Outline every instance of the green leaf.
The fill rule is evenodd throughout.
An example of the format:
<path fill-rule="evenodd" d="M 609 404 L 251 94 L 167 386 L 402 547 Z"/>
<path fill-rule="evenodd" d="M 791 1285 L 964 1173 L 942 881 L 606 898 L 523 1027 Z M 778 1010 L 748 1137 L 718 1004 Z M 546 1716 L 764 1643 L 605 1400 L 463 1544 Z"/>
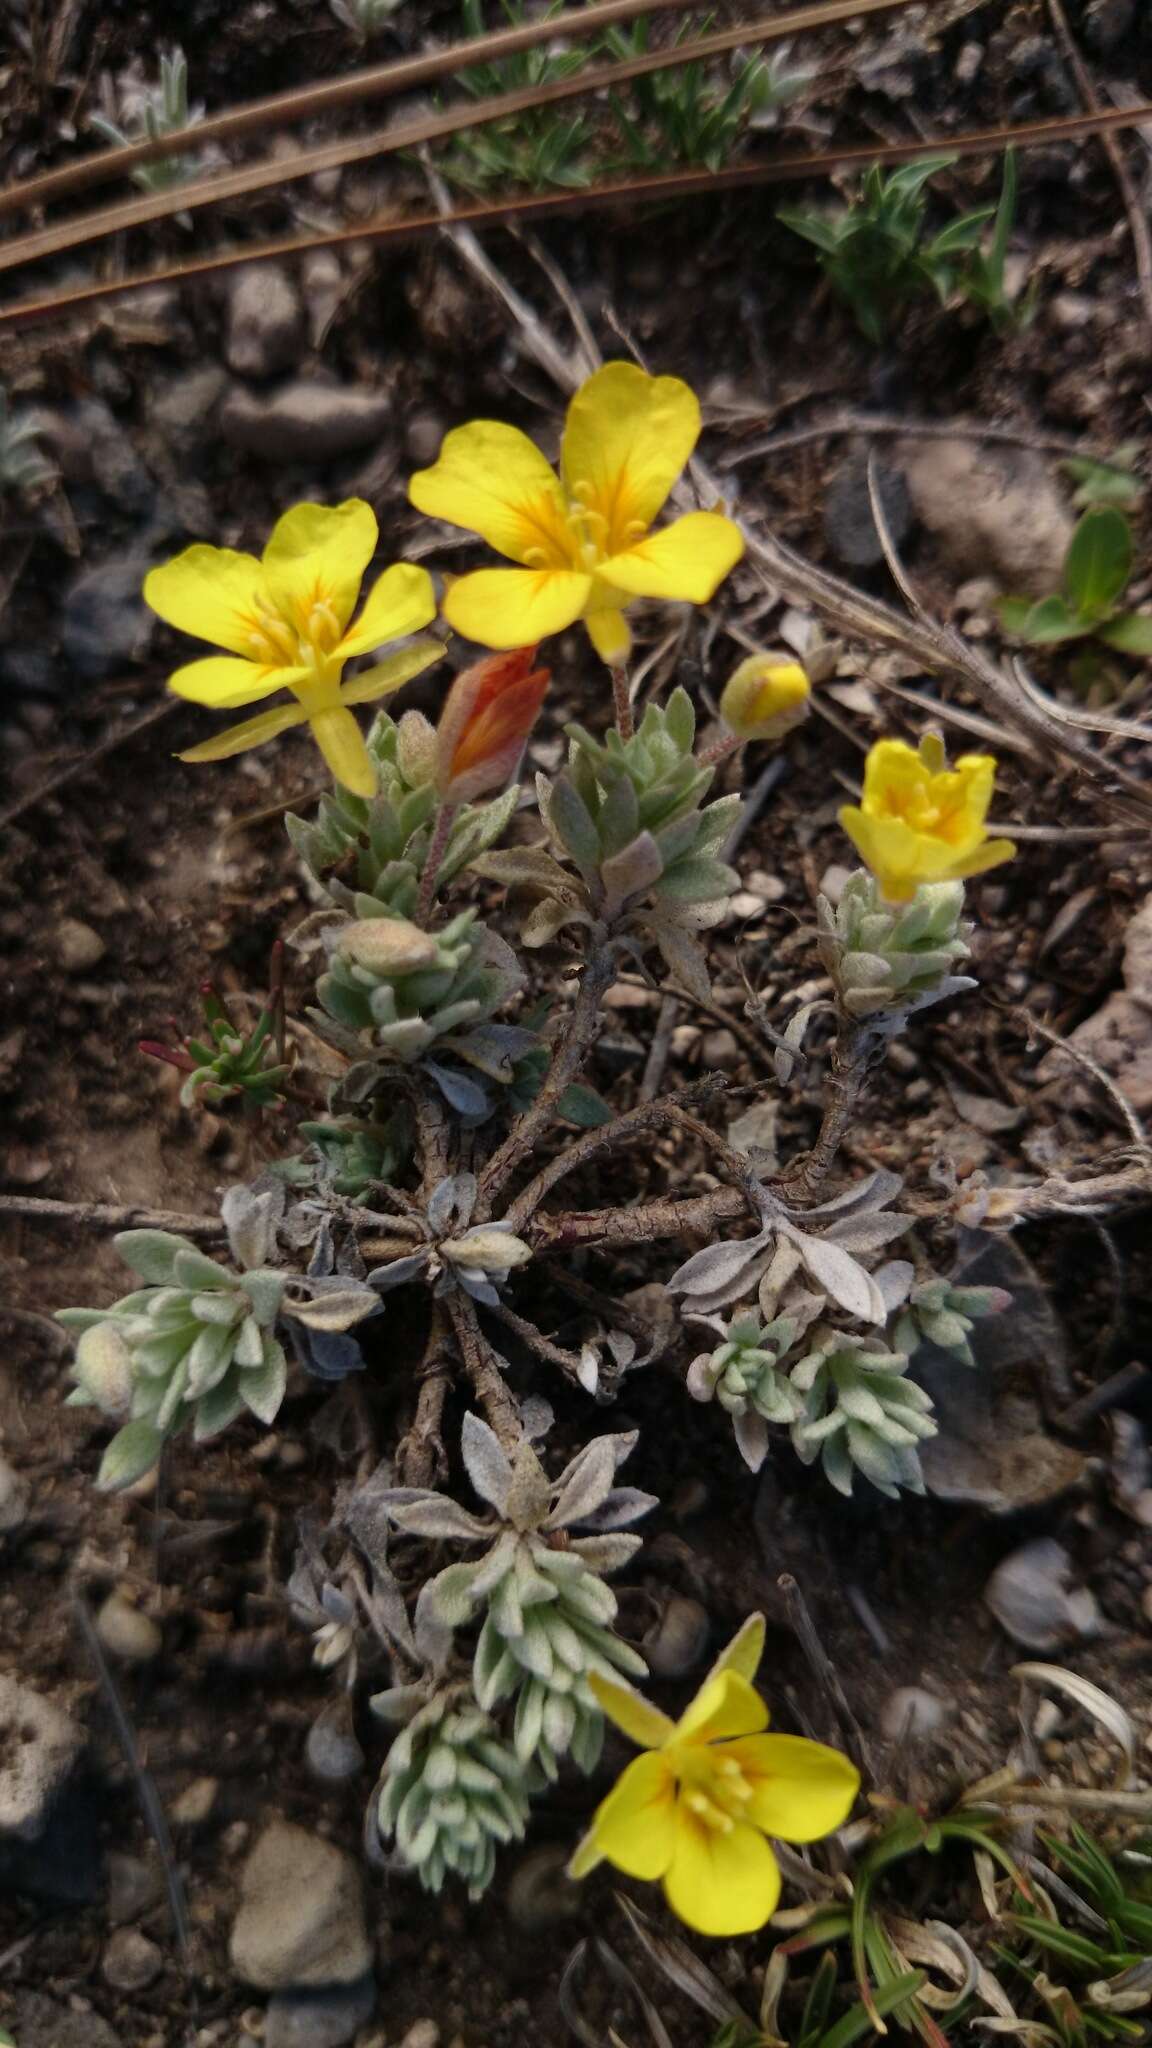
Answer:
<path fill-rule="evenodd" d="M 1089 621 L 1103 618 L 1109 613 L 1127 585 L 1132 572 L 1132 539 L 1128 522 L 1113 506 L 1086 511 L 1077 525 L 1065 559 L 1063 577 L 1065 592 L 1082 618 Z"/>
<path fill-rule="evenodd" d="M 594 1088 L 582 1083 L 571 1083 L 561 1094 L 556 1105 L 559 1116 L 583 1129 L 596 1129 L 612 1121 L 615 1113 Z"/>
<path fill-rule="evenodd" d="M 155 1466 L 163 1449 L 164 1435 L 150 1423 L 143 1421 L 132 1421 L 120 1429 L 107 1446 L 97 1475 L 96 1484 L 100 1491 L 119 1490 L 132 1484 Z"/>
<path fill-rule="evenodd" d="M 933 259 L 952 254 L 965 252 L 977 245 L 987 222 L 994 216 L 995 208 L 987 207 L 968 215 L 960 216 L 937 234 L 928 246 L 927 255 Z"/>
<path fill-rule="evenodd" d="M 1005 630 L 1015 635 L 1023 637 L 1027 620 L 1033 609 L 1033 601 L 1025 598 L 1006 597 L 998 601 L 996 608 L 1001 623 Z"/>
<path fill-rule="evenodd" d="M 1152 657 L 1152 613 L 1120 613 L 1097 629 L 1097 637 L 1115 650 L 1141 657 Z"/>
<path fill-rule="evenodd" d="M 927 1981 L 927 1972 L 916 1970 L 898 1975 L 873 1995 L 874 2010 L 883 2018 L 914 2000 Z M 820 2048 L 850 2048 L 850 2044 L 875 2031 L 872 2018 L 862 2004 L 857 2004 L 821 2037 Z"/>
<path fill-rule="evenodd" d="M 187 1238 L 157 1229 L 136 1229 L 117 1233 L 113 1241 L 120 1256 L 140 1278 L 153 1285 L 169 1285 L 172 1281 L 177 1255 L 182 1252 L 196 1252 L 196 1247 Z"/>
<path fill-rule="evenodd" d="M 1062 597 L 1053 596 L 1039 601 L 1030 608 L 1019 631 L 1022 637 L 1036 645 L 1054 645 L 1083 636 L 1092 630 L 1091 621 L 1074 611 Z"/>

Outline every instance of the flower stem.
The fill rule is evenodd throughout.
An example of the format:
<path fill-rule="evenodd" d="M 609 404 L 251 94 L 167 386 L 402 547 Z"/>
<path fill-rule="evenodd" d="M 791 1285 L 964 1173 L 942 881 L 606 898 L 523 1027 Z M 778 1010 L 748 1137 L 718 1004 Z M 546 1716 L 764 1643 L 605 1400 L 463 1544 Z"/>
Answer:
<path fill-rule="evenodd" d="M 610 670 L 612 683 L 616 725 L 622 740 L 627 741 L 633 737 L 634 727 L 627 670 L 622 666 L 613 665 Z"/>
<path fill-rule="evenodd" d="M 423 869 L 419 894 L 413 921 L 422 928 L 426 926 L 431 912 L 438 877 L 451 828 L 459 805 L 452 803 L 443 803 L 438 810 Z"/>
<path fill-rule="evenodd" d="M 731 757 L 745 743 L 737 735 L 726 734 L 715 741 L 697 756 L 699 766 L 714 766 Z"/>

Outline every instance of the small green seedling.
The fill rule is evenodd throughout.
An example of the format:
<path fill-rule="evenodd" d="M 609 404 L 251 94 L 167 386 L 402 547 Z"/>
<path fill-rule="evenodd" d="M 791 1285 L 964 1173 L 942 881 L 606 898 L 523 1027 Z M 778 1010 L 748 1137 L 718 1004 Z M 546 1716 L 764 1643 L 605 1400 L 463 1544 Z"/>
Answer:
<path fill-rule="evenodd" d="M 1119 604 L 1133 573 L 1132 531 L 1122 513 L 1114 507 L 1095 507 L 1082 514 L 1064 560 L 1060 592 L 1034 602 L 1025 598 L 1005 598 L 998 606 L 1001 622 L 1009 632 L 1035 646 L 1051 646 L 1092 638 L 1114 650 L 1143 658 L 1152 657 L 1152 615 L 1123 609 Z"/>
<path fill-rule="evenodd" d="M 267 1108 L 283 1100 L 292 1065 L 284 1059 L 284 1031 L 283 944 L 278 940 L 272 951 L 269 998 L 254 1027 L 247 1033 L 236 1024 L 222 996 L 210 982 L 203 983 L 200 990 L 207 1032 L 204 1040 L 189 1037 L 172 1046 L 156 1041 L 140 1041 L 139 1050 L 187 1074 L 179 1099 L 186 1108 L 192 1106 L 199 1092 L 211 1107 L 239 1095 L 249 1108 Z"/>
<path fill-rule="evenodd" d="M 812 74 L 788 65 L 786 53 L 736 58 L 730 83 L 716 69 L 694 61 L 632 81 L 625 94 L 609 93 L 609 101 L 624 148 L 613 168 L 654 172 L 681 164 L 701 164 L 718 171 L 732 155 L 747 128 L 763 122 L 795 96 Z M 603 49 L 621 62 L 640 57 L 650 49 L 650 24 L 643 18 L 628 29 L 608 28 L 603 39 Z M 676 44 L 690 43 L 711 27 L 711 18 L 683 23 L 675 38 Z"/>
<path fill-rule="evenodd" d="M 188 98 L 188 65 L 182 50 L 178 47 L 160 58 L 159 83 L 125 96 L 122 125 L 103 112 L 91 115 L 90 125 L 113 146 L 124 146 L 144 140 L 158 140 L 181 132 L 203 118 L 203 105 L 190 106 Z M 195 156 L 175 155 L 160 158 L 132 169 L 131 179 L 141 190 L 159 192 L 180 184 L 198 167 Z"/>
<path fill-rule="evenodd" d="M 442 166 L 449 181 L 476 192 L 501 183 L 537 190 L 546 188 L 579 189 L 590 183 L 591 169 L 585 160 L 595 132 L 587 116 L 548 106 L 462 133 Z M 588 59 L 584 48 L 559 48 L 545 44 L 510 57 L 462 71 L 457 81 L 472 98 L 481 99 L 515 90 L 546 85 L 578 72 Z M 466 35 L 478 38 L 487 32 L 483 0 L 462 0 L 461 12 Z M 501 11 L 511 27 L 521 26 L 528 18 L 524 0 L 501 0 Z M 559 12 L 563 0 L 552 0 L 543 20 Z"/>
<path fill-rule="evenodd" d="M 935 235 L 927 235 L 927 190 L 931 180 L 958 160 L 954 155 L 935 155 L 884 174 L 878 165 L 870 169 L 857 196 L 839 212 L 786 209 L 776 216 L 783 224 L 815 245 L 829 282 L 851 307 L 862 334 L 877 344 L 885 339 L 894 317 L 925 290 L 934 293 L 942 305 L 954 294 L 981 308 L 998 329 L 1021 324 L 1031 315 L 1031 296 L 1019 304 L 1008 296 L 1005 278 L 1007 249 L 1014 219 L 1017 184 L 1013 152 L 1007 153 L 999 205 L 957 216 Z M 990 247 L 983 248 L 983 233 L 990 220 L 995 223 Z"/>
<path fill-rule="evenodd" d="M 1062 470 L 1078 486 L 1072 498 L 1076 508 L 1086 510 L 1098 506 L 1114 506 L 1121 509 L 1132 508 L 1141 501 L 1144 485 L 1133 469 L 1141 451 L 1139 442 L 1120 444 L 1109 463 L 1087 457 L 1070 457 L 1061 463 Z"/>

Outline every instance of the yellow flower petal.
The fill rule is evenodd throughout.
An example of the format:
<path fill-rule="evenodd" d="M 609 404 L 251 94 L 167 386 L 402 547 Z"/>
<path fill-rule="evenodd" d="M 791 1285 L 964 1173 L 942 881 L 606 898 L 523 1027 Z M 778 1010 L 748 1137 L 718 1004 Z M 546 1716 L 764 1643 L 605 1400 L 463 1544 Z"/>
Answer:
<path fill-rule="evenodd" d="M 679 1827 L 674 1777 L 660 1752 L 650 1752 L 633 1760 L 595 1814 L 592 1830 L 599 1853 L 627 1875 L 650 1881 L 663 1877 L 673 1859 Z"/>
<path fill-rule="evenodd" d="M 333 614 L 338 632 L 342 632 L 354 609 L 363 574 L 376 548 L 378 532 L 376 516 L 365 501 L 352 499 L 333 507 L 308 502 L 296 505 L 279 519 L 263 552 L 263 570 L 270 597 L 277 611 L 304 633 L 314 608 L 322 604 Z"/>
<path fill-rule="evenodd" d="M 425 569 L 415 565 L 397 563 L 383 572 L 373 585 L 360 613 L 340 643 L 336 653 L 340 660 L 405 637 L 420 630 L 436 616 L 436 602 L 431 577 Z"/>
<path fill-rule="evenodd" d="M 371 799 L 377 788 L 377 772 L 358 724 L 350 711 L 340 704 L 313 714 L 307 719 L 313 736 L 335 780 L 355 795 Z"/>
<path fill-rule="evenodd" d="M 521 430 L 501 422 L 479 420 L 451 431 L 445 438 L 436 465 L 412 475 L 409 486 L 410 501 L 423 513 L 477 533 L 506 558 L 522 562 L 538 549 L 545 564 L 567 567 L 573 558 L 566 522 L 566 506 L 559 482 L 541 452 Z"/>
<path fill-rule="evenodd" d="M 343 683 L 340 688 L 340 702 L 346 705 L 375 701 L 394 692 L 443 657 L 444 647 L 441 641 L 427 638 L 415 642 Z"/>
<path fill-rule="evenodd" d="M 699 604 L 707 602 L 744 552 L 744 540 L 739 528 L 721 513 L 694 511 L 597 565 L 597 575 L 609 584 L 634 596 L 685 600 Z"/>
<path fill-rule="evenodd" d="M 731 1670 L 750 1683 L 754 1680 L 762 1657 L 766 1633 L 765 1617 L 758 1612 L 748 1617 L 713 1665 L 705 1684 L 727 1670 Z"/>
<path fill-rule="evenodd" d="M 689 458 L 700 432 L 700 407 L 688 385 L 673 377 L 651 377 L 634 364 L 612 361 L 587 380 L 570 403 L 562 445 L 561 470 L 568 497 L 591 508 L 604 525 L 592 538 L 611 555 L 627 548 L 652 523 Z"/>
<path fill-rule="evenodd" d="M 236 657 L 220 655 L 207 657 L 188 664 L 175 671 L 168 679 L 168 689 L 176 695 L 211 708 L 232 709 L 256 701 L 289 684 L 289 680 L 303 673 L 297 669 L 274 668 Z"/>
<path fill-rule="evenodd" d="M 566 628 L 581 616 L 591 585 L 590 576 L 566 570 L 496 569 L 477 571 L 454 580 L 446 592 L 442 608 L 445 619 L 458 632 L 484 646 L 502 650 L 531 645 Z"/>
<path fill-rule="evenodd" d="M 252 555 L 199 543 L 147 574 L 142 588 L 146 603 L 168 624 L 195 637 L 226 648 L 234 654 L 252 656 L 252 636 L 259 624 L 256 601 L 267 596 L 262 564 Z"/>
<path fill-rule="evenodd" d="M 600 609 L 584 613 L 584 624 L 597 654 L 610 666 L 619 667 L 626 661 L 632 645 L 632 634 L 622 611 L 617 609 Z"/>
<path fill-rule="evenodd" d="M 229 728 L 206 741 L 199 743 L 178 756 L 182 761 L 197 763 L 225 759 L 255 747 L 289 728 L 306 722 L 306 714 L 299 704 L 289 704 L 264 713 Z"/>
<path fill-rule="evenodd" d="M 761 1734 L 726 1744 L 723 1754 L 737 1761 L 755 1792 L 745 1811 L 749 1820 L 770 1835 L 795 1843 L 815 1841 L 844 1824 L 859 1790 L 859 1773 L 847 1757 L 837 1750 L 802 1737 Z"/>
<path fill-rule="evenodd" d="M 610 1720 L 642 1749 L 659 1749 L 675 1732 L 676 1726 L 671 1719 L 624 1682 L 593 1672 L 589 1674 L 589 1683 L 599 1705 Z"/>
<path fill-rule="evenodd" d="M 951 879 L 968 879 L 1014 858 L 1017 852 L 1016 844 L 1006 839 L 986 840 L 983 845 L 956 861 L 951 871 Z"/>
<path fill-rule="evenodd" d="M 997 763 L 993 756 L 972 754 L 959 757 L 954 772 L 959 784 L 965 815 L 982 828 L 989 808 L 994 788 Z"/>
<path fill-rule="evenodd" d="M 723 1937 L 752 1932 L 763 1926 L 776 1909 L 781 1889 L 780 1871 L 765 1836 L 749 1825 L 737 1822 L 727 1833 L 710 1827 L 679 1810 L 674 1854 L 663 1883 L 668 1905 L 690 1927 L 705 1935 Z"/>
<path fill-rule="evenodd" d="M 567 1875 L 572 1879 L 577 1881 L 585 1877 L 605 1859 L 597 1843 L 595 1827 L 593 1826 L 585 1834 L 578 1845 L 567 1867 Z"/>
<path fill-rule="evenodd" d="M 708 1743 L 756 1733 L 765 1728 L 769 1717 L 765 1704 L 748 1680 L 735 1669 L 725 1668 L 705 1682 L 676 1725 L 675 1740 L 690 1740 L 694 1743 Z"/>

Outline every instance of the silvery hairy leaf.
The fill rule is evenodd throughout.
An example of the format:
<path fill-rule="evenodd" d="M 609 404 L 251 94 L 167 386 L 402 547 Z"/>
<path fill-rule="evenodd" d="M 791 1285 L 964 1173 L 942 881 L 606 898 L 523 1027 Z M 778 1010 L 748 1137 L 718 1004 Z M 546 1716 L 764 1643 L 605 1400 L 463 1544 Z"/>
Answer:
<path fill-rule="evenodd" d="M 732 1418 L 736 1443 L 744 1462 L 752 1472 L 759 1472 L 767 1455 L 770 1440 L 767 1425 L 763 1417 L 753 1409 L 748 1409 Z"/>
<path fill-rule="evenodd" d="M 714 1306 L 722 1305 L 723 1299 L 735 1299 L 745 1284 L 750 1267 L 771 1242 L 773 1230 L 766 1228 L 746 1240 L 709 1246 L 688 1259 L 667 1282 L 668 1290 L 691 1296 L 711 1296 Z"/>
<path fill-rule="evenodd" d="M 659 848 L 651 834 L 644 831 L 620 852 L 601 862 L 600 872 L 605 892 L 604 916 L 610 920 L 616 917 L 629 899 L 647 891 L 662 876 L 664 864 Z"/>
<path fill-rule="evenodd" d="M 774 1052 L 774 1065 L 777 1078 L 781 1086 L 787 1086 L 797 1065 L 803 1063 L 803 1042 L 807 1027 L 814 1013 L 825 1006 L 819 1002 L 811 1002 L 801 1006 L 788 1021 L 782 1034 L 784 1044 L 777 1046 Z"/>
<path fill-rule="evenodd" d="M 520 931 L 521 942 L 526 948 L 535 950 L 551 942 L 567 924 L 592 925 L 594 921 L 588 908 L 571 900 L 548 897 L 536 904 L 522 924 Z"/>
<path fill-rule="evenodd" d="M 435 1082 L 451 1108 L 466 1122 L 483 1120 L 491 1113 L 492 1099 L 487 1090 L 480 1082 L 445 1066 L 442 1062 L 427 1060 L 424 1069 Z"/>
<path fill-rule="evenodd" d="M 387 1649 L 398 1648 L 405 1657 L 415 1660 L 417 1648 L 401 1588 L 388 1566 L 378 1559 L 372 1562 L 368 1585 L 361 1595 L 370 1624 Z"/>
<path fill-rule="evenodd" d="M 471 863 L 472 871 L 507 887 L 531 888 L 543 894 L 555 894 L 562 898 L 572 890 L 572 877 L 552 856 L 543 845 L 532 847 L 515 847 L 487 852 Z"/>
<path fill-rule="evenodd" d="M 570 1463 L 561 1476 L 557 1498 L 544 1523 L 545 1530 L 561 1529 L 582 1521 L 600 1507 L 609 1495 L 613 1485 L 617 1463 L 611 1436 L 604 1436 L 593 1439 Z"/>
<path fill-rule="evenodd" d="M 406 1255 L 371 1270 L 366 1276 L 366 1284 L 378 1293 L 385 1293 L 417 1277 L 427 1265 L 430 1254 L 427 1249 L 417 1253 Z"/>
<path fill-rule="evenodd" d="M 889 1316 L 904 1305 L 915 1279 L 915 1268 L 910 1261 L 891 1260 L 879 1267 L 872 1276 L 884 1301 L 886 1310 Z"/>
<path fill-rule="evenodd" d="M 591 882 L 596 877 L 600 856 L 600 843 L 595 821 L 566 772 L 545 786 L 548 795 L 541 797 L 541 808 L 552 833 L 562 844 L 586 881 Z"/>
<path fill-rule="evenodd" d="M 594 1346 L 585 1343 L 581 1348 L 576 1375 L 579 1383 L 586 1392 L 594 1397 L 598 1393 L 600 1382 L 600 1362 Z"/>
<path fill-rule="evenodd" d="M 275 1252 L 277 1229 L 285 1210 L 286 1191 L 283 1182 L 266 1179 L 253 1185 L 237 1184 L 227 1189 L 221 1204 L 221 1213 L 234 1259 L 241 1268 L 261 1267 L 267 1265 Z"/>
<path fill-rule="evenodd" d="M 463 1420 L 461 1435 L 461 1453 L 466 1472 L 477 1494 L 503 1516 L 512 1480 L 512 1467 L 493 1430 L 477 1415 L 469 1410 Z"/>
<path fill-rule="evenodd" d="M 835 1219 L 824 1235 L 824 1242 L 832 1241 L 857 1254 L 867 1254 L 879 1250 L 911 1228 L 915 1220 L 912 1215 L 889 1211 L 866 1213 L 854 1213 Z"/>
<path fill-rule="evenodd" d="M 350 1285 L 336 1278 L 328 1287 L 321 1280 L 310 1283 L 318 1291 L 310 1301 L 285 1301 L 282 1313 L 297 1319 L 311 1329 L 327 1332 L 344 1332 L 380 1311 L 380 1303 L 376 1294 L 370 1286 Z"/>
<path fill-rule="evenodd" d="M 453 1632 L 431 1595 L 427 1582 L 417 1598 L 414 1621 L 414 1646 L 420 1660 L 427 1669 L 437 1675 L 446 1670 L 451 1652 Z"/>
<path fill-rule="evenodd" d="M 883 1323 L 886 1314 L 882 1294 L 873 1279 L 848 1251 L 826 1239 L 810 1237 L 786 1224 L 783 1228 L 797 1246 L 807 1269 L 832 1300 L 848 1314 L 868 1323 Z"/>
<path fill-rule="evenodd" d="M 553 1409 L 547 1400 L 537 1395 L 529 1395 L 520 1402 L 520 1418 L 523 1431 L 529 1441 L 538 1441 L 546 1435 L 553 1425 L 555 1418 Z"/>
<path fill-rule="evenodd" d="M 617 1533 L 604 1533 L 585 1536 L 578 1535 L 572 1538 L 570 1549 L 591 1572 L 610 1573 L 622 1568 L 642 1546 L 643 1537 Z"/>
<path fill-rule="evenodd" d="M 648 1513 L 659 1504 L 658 1497 L 633 1487 L 613 1488 L 599 1507 L 578 1518 L 580 1527 L 595 1532 L 609 1531 L 624 1527 Z"/>
<path fill-rule="evenodd" d="M 644 925 L 655 941 L 663 958 L 665 965 L 675 981 L 697 1000 L 706 1003 L 711 1001 L 712 987 L 705 950 L 693 936 L 670 918 L 653 915 L 645 918 Z"/>
<path fill-rule="evenodd" d="M 425 1498 L 389 1502 L 388 1513 L 395 1526 L 405 1533 L 434 1540 L 457 1541 L 473 1543 L 484 1541 L 491 1532 L 475 1517 L 448 1496 L 430 1491 Z"/>
<path fill-rule="evenodd" d="M 116 1233 L 113 1241 L 119 1256 L 140 1279 L 151 1285 L 172 1285 L 176 1257 L 182 1252 L 192 1252 L 196 1249 L 188 1239 L 161 1230 L 139 1229 Z"/>
<path fill-rule="evenodd" d="M 880 1167 L 866 1175 L 836 1196 L 803 1212 L 803 1222 L 852 1213 L 871 1212 L 885 1207 L 902 1190 L 903 1176 Z"/>
<path fill-rule="evenodd" d="M 461 1627 L 471 1619 L 475 1604 L 475 1582 L 481 1569 L 481 1563 L 456 1563 L 448 1566 L 425 1584 L 421 1597 L 426 1596 L 432 1609 L 447 1628 Z"/>
<path fill-rule="evenodd" d="M 476 1175 L 471 1172 L 461 1172 L 440 1181 L 430 1196 L 427 1206 L 428 1223 L 438 1237 L 448 1234 L 450 1230 L 466 1226 L 470 1220 L 475 1204 L 477 1189 Z"/>
<path fill-rule="evenodd" d="M 450 1274 L 445 1274 L 436 1291 L 438 1296 L 451 1290 L 452 1286 L 458 1286 L 473 1299 L 490 1308 L 499 1308 L 500 1297 L 496 1287 L 481 1271 L 457 1266 Z"/>

